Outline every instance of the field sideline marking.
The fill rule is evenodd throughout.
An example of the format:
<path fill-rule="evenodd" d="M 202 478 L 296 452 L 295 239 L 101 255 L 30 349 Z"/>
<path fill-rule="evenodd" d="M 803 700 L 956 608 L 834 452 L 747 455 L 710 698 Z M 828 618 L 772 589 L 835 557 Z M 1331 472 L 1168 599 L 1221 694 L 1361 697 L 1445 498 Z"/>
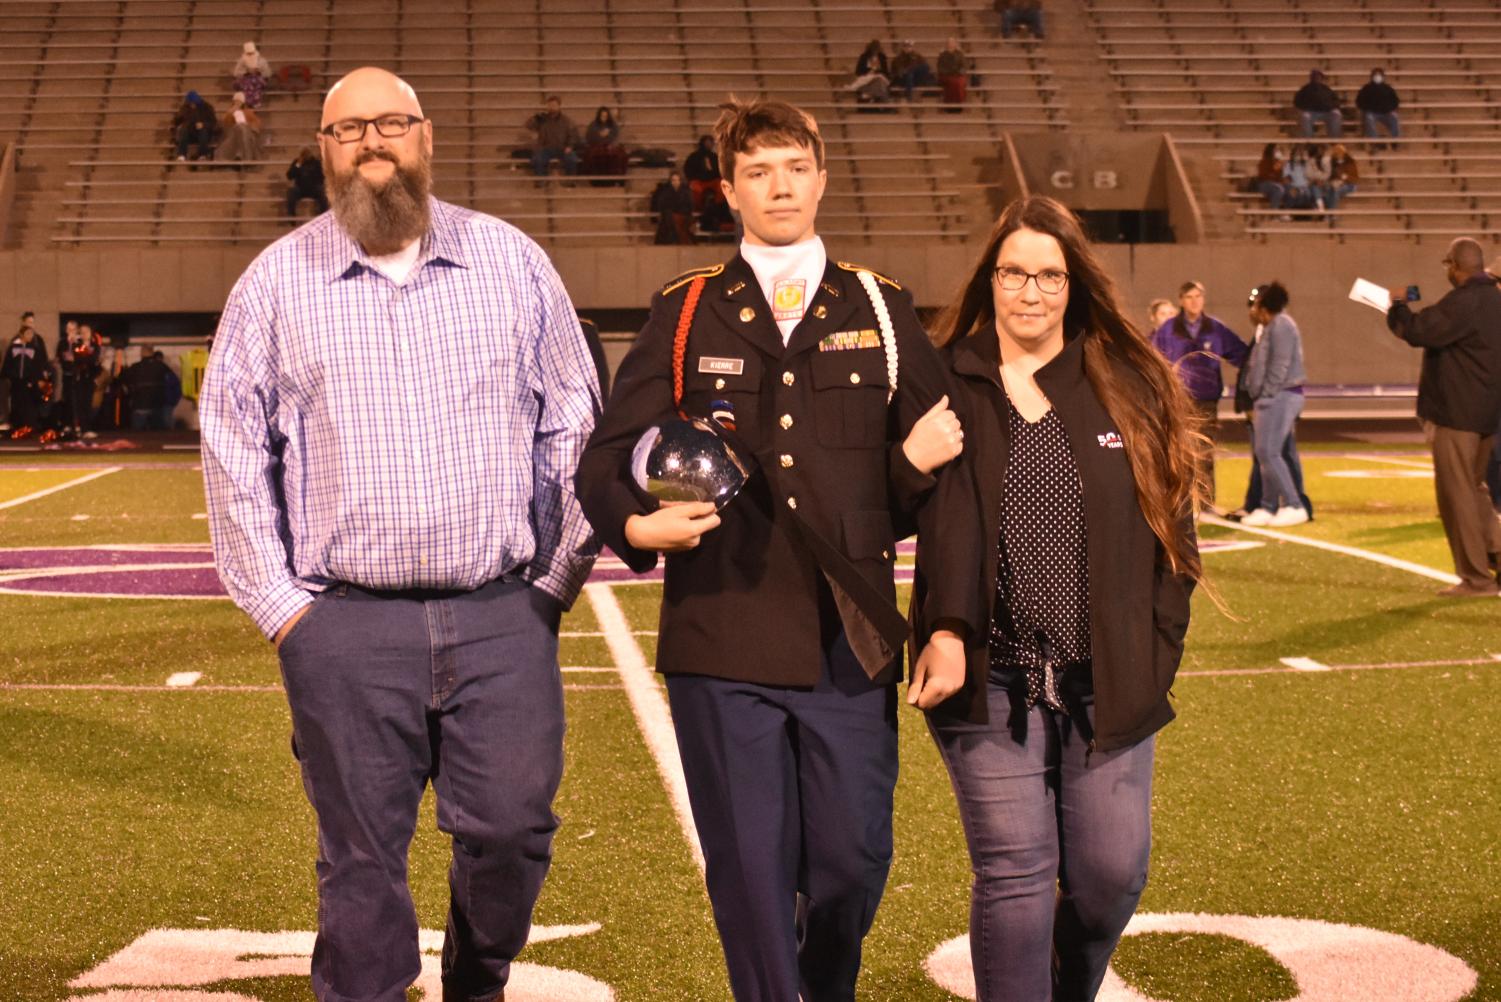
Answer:
<path fill-rule="evenodd" d="M 1501 663 L 1501 655 L 1493 654 L 1487 657 L 1431 660 L 1404 662 L 1392 662 L 1325 665 L 1306 659 L 1280 659 L 1285 663 L 1289 661 L 1306 661 L 1322 665 L 1316 669 L 1301 668 L 1296 666 L 1190 670 L 1177 672 L 1175 677 L 1208 677 L 1277 674 L 1301 674 L 1339 671 L 1390 670 L 1437 667 L 1494 666 Z"/>
<path fill-rule="evenodd" d="M 692 816 L 682 764 L 668 707 L 661 689 L 654 680 L 652 672 L 609 583 L 586 583 L 584 590 L 589 599 L 616 664 L 639 728 L 661 776 L 679 825 L 689 845 L 694 861 L 701 873 L 706 869 L 702 848 Z"/>
<path fill-rule="evenodd" d="M 114 466 L 95 471 L 66 482 L 0 503 L 0 509 L 6 509 L 30 502 L 114 473 L 120 472 L 124 468 L 120 466 Z"/>
<path fill-rule="evenodd" d="M 1268 529 L 1247 526 L 1205 513 L 1200 522 L 1275 539 L 1280 541 L 1304 545 L 1366 560 L 1449 584 L 1458 584 L 1460 579 L 1456 575 L 1419 564 L 1371 551 Z"/>

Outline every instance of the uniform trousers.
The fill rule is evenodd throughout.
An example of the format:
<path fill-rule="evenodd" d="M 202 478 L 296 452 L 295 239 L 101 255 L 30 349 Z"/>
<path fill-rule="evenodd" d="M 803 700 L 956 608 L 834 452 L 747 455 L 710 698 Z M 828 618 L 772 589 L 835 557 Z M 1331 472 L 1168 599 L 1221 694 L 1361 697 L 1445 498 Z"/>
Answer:
<path fill-rule="evenodd" d="M 823 677 L 811 688 L 772 686 L 687 674 L 667 675 L 667 689 L 693 813 L 706 861 L 706 882 L 736 1002 L 799 1002 L 854 1002 L 863 938 L 871 926 L 892 860 L 892 802 L 897 773 L 896 688 L 869 680 L 841 631 L 825 650 Z"/>
<path fill-rule="evenodd" d="M 1492 449 L 1493 437 L 1425 422 L 1425 430 L 1433 451 L 1438 508 L 1457 574 L 1465 584 L 1484 589 L 1494 589 L 1498 583 L 1491 561 L 1501 554 L 1501 521 L 1494 510 L 1486 484 L 1487 467 Z"/>
<path fill-rule="evenodd" d="M 293 746 L 318 823 L 318 929 L 312 961 L 312 989 L 320 1002 L 401 1002 L 420 971 L 417 919 L 407 881 L 407 856 L 425 786 L 431 780 L 437 797 L 437 826 L 452 837 L 449 910 L 442 964 L 445 1002 L 490 1002 L 502 996 L 512 960 L 526 943 L 532 910 L 549 866 L 557 819 L 550 808 L 563 772 L 563 697 L 557 657 L 558 606 L 553 598 L 520 581 L 504 578 L 471 592 L 372 592 L 342 584 L 321 594 L 278 649 L 293 723 Z"/>

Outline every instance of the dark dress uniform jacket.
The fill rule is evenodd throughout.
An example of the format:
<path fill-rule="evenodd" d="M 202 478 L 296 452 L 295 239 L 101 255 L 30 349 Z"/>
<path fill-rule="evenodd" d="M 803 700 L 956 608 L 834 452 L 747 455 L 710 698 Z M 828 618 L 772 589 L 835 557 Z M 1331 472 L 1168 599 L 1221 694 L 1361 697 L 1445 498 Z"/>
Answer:
<path fill-rule="evenodd" d="M 911 500 L 935 482 L 907 464 L 899 446 L 913 423 L 948 390 L 941 360 L 924 335 L 907 292 L 883 277 L 877 283 L 893 321 L 899 360 L 898 390 L 889 407 L 886 359 L 873 306 L 851 267 L 830 262 L 786 348 L 750 265 L 739 256 L 710 270 L 691 327 L 685 356 L 683 410 L 704 417 L 717 399 L 733 406 L 737 437 L 759 466 L 740 494 L 722 510 L 722 525 L 704 535 L 695 550 L 668 555 L 657 651 L 657 669 L 773 685 L 812 686 L 821 677 L 824 648 L 841 624 L 867 673 L 876 680 L 896 679 L 908 623 L 894 604 L 893 566 L 900 510 L 894 515 L 893 495 Z M 653 512 L 658 503 L 634 484 L 628 469 L 632 448 L 647 429 L 673 417 L 671 347 L 692 274 L 676 279 L 654 297 L 649 320 L 617 373 L 613 394 L 580 462 L 576 483 L 582 508 L 604 542 L 638 574 L 654 568 L 659 554 L 629 546 L 623 530 L 628 516 Z M 847 331 L 874 331 L 878 346 L 819 350 L 825 337 Z"/>
<path fill-rule="evenodd" d="M 1083 337 L 1076 337 L 1034 376 L 1064 424 L 1081 481 L 1086 523 L 1093 682 L 1095 698 L 1094 747 L 1103 751 L 1129 746 L 1155 732 L 1175 716 L 1167 698 L 1181 657 L 1188 624 L 1192 578 L 1171 573 L 1161 545 L 1141 512 L 1129 463 L 1116 426 L 1096 396 L 1083 367 Z M 949 474 L 940 478 L 924 515 L 913 595 L 914 650 L 919 652 L 941 620 L 960 620 L 967 626 L 965 686 L 933 712 L 976 722 L 987 721 L 988 641 L 996 591 L 1002 499 L 1008 452 L 1007 398 L 999 377 L 999 344 L 987 331 L 956 340 L 943 350 L 958 385 L 954 407 L 965 426 L 965 449 Z"/>

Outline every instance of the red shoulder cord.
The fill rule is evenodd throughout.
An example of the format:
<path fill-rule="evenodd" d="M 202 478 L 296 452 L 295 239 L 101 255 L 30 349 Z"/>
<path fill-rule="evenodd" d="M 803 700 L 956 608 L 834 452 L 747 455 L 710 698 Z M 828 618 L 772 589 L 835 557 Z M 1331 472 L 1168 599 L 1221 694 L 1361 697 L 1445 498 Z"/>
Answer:
<path fill-rule="evenodd" d="M 684 392 L 684 368 L 687 343 L 689 334 L 698 302 L 706 283 L 706 278 L 701 276 L 692 280 L 687 292 L 679 318 L 675 334 L 672 353 L 673 373 L 673 406 L 686 421 L 687 416 L 682 410 L 681 405 Z"/>

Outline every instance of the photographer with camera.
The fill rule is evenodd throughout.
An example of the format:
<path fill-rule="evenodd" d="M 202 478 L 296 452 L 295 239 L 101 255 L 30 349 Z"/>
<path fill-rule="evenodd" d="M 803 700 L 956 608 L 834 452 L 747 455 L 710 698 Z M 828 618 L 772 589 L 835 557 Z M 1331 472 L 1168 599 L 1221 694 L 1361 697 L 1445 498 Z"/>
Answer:
<path fill-rule="evenodd" d="M 1416 286 L 1394 299 L 1387 316 L 1387 328 L 1408 343 L 1424 349 L 1420 379 L 1417 412 L 1433 451 L 1437 503 L 1460 583 L 1438 592 L 1443 597 L 1494 596 L 1501 590 L 1496 577 L 1496 563 L 1501 550 L 1501 527 L 1485 484 L 1486 470 L 1501 413 L 1501 294 L 1496 277 L 1485 270 L 1481 245 L 1470 237 L 1453 240 L 1443 261 L 1452 290 L 1433 305 L 1414 314 L 1407 302 L 1417 298 Z"/>

